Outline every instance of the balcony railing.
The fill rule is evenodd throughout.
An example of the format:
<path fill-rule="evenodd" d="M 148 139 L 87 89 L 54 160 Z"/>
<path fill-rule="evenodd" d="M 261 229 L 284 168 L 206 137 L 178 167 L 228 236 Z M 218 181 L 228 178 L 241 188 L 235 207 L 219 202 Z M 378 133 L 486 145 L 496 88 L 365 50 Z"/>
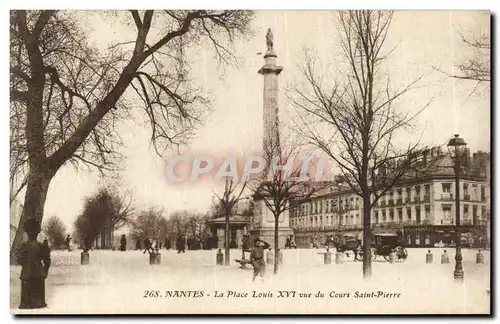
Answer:
<path fill-rule="evenodd" d="M 415 204 L 416 203 L 420 203 L 421 201 L 421 200 L 420 196 L 416 196 L 414 199 Z"/>
<path fill-rule="evenodd" d="M 403 204 L 403 199 L 400 198 L 396 200 L 396 204 L 399 205 Z"/>
<path fill-rule="evenodd" d="M 388 202 L 389 207 L 390 206 L 393 206 L 394 204 L 394 202 L 391 198 Z"/>
<path fill-rule="evenodd" d="M 471 201 L 471 197 L 470 194 L 465 194 L 463 200 L 467 201 Z"/>
<path fill-rule="evenodd" d="M 441 195 L 441 200 L 448 201 L 453 201 L 453 194 L 449 193 L 444 193 L 442 194 Z"/>
<path fill-rule="evenodd" d="M 346 224 L 348 225 L 343 225 L 342 224 L 341 229 L 347 230 L 358 229 L 362 229 L 363 227 L 363 225 L 361 224 Z"/>
<path fill-rule="evenodd" d="M 429 202 L 430 200 L 430 195 L 426 194 L 428 195 L 424 195 L 423 200 L 425 202 Z"/>

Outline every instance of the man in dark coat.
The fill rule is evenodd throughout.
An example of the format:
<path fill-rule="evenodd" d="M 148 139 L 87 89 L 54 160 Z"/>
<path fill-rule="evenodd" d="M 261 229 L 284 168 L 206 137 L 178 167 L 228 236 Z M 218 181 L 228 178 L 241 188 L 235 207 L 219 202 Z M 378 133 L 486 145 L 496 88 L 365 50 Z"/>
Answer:
<path fill-rule="evenodd" d="M 259 274 L 262 282 L 265 274 L 265 267 L 264 254 L 265 250 L 271 246 L 267 243 L 259 239 L 254 239 L 254 246 L 251 251 L 250 257 L 250 261 L 254 269 L 253 276 L 253 282 Z"/>
<path fill-rule="evenodd" d="M 24 225 L 24 229 L 28 236 L 28 241 L 23 243 L 20 249 L 19 257 L 19 261 L 22 266 L 20 278 L 21 280 L 21 296 L 20 309 L 29 309 L 42 308 L 47 306 L 45 299 L 45 280 L 47 277 L 51 262 L 50 255 L 50 249 L 43 244 L 37 241 L 37 237 L 41 230 L 39 222 L 35 219 L 28 219 Z"/>
<path fill-rule="evenodd" d="M 186 244 L 185 239 L 182 235 L 178 237 L 176 244 L 178 252 L 178 253 L 182 253 L 181 252 L 185 253 L 185 246 Z"/>
<path fill-rule="evenodd" d="M 145 238 L 144 241 L 144 249 L 143 253 L 149 252 L 151 252 L 149 253 L 154 252 L 152 249 L 152 244 L 150 240 L 148 239 L 150 238 Z"/>
<path fill-rule="evenodd" d="M 71 238 L 69 234 L 68 234 L 65 240 L 65 249 L 68 249 L 66 250 L 71 251 L 70 242 L 71 242 Z"/>
<path fill-rule="evenodd" d="M 120 245 L 120 251 L 126 251 L 126 247 L 127 243 L 126 236 L 124 234 L 121 236 Z"/>

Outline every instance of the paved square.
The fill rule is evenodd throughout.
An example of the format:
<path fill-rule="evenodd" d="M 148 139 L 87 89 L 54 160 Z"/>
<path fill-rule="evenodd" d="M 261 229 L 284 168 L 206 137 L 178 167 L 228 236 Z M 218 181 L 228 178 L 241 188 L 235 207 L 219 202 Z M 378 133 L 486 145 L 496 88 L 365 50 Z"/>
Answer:
<path fill-rule="evenodd" d="M 148 255 L 137 251 L 92 251 L 89 266 L 80 266 L 80 251 L 54 251 L 52 255 L 53 265 L 46 283 L 48 309 L 33 311 L 37 313 L 221 313 L 304 313 L 315 312 L 335 314 L 354 313 L 372 314 L 377 313 L 489 313 L 489 252 L 483 252 L 485 264 L 476 264 L 476 250 L 463 250 L 465 278 L 464 284 L 457 284 L 453 281 L 454 251 L 449 248 L 450 264 L 440 264 L 441 249 L 433 249 L 434 264 L 425 264 L 426 249 L 409 249 L 409 258 L 403 263 L 391 264 L 382 259 L 373 262 L 373 277 L 369 282 L 362 279 L 361 263 L 346 258 L 342 264 L 335 264 L 334 254 L 330 265 L 323 265 L 322 249 L 284 250 L 284 263 L 278 275 L 273 275 L 273 265 L 268 265 L 264 283 L 251 281 L 252 271 L 240 269 L 234 259 L 240 257 L 241 251 L 231 250 L 232 261 L 229 267 L 215 265 L 217 251 L 187 251 L 184 255 L 171 251 L 162 251 L 161 265 L 149 265 Z M 20 267 L 11 266 L 11 313 L 29 313 L 17 309 L 20 290 L 19 279 Z M 203 291 L 203 297 L 190 292 L 190 297 L 165 297 L 167 291 Z M 158 291 L 162 298 L 144 297 L 149 291 Z M 289 291 L 288 298 L 280 297 L 279 291 Z M 319 292 L 325 295 L 321 297 L 314 297 Z M 377 297 L 359 298 L 373 294 Z M 218 293 L 225 297 L 215 297 Z"/>

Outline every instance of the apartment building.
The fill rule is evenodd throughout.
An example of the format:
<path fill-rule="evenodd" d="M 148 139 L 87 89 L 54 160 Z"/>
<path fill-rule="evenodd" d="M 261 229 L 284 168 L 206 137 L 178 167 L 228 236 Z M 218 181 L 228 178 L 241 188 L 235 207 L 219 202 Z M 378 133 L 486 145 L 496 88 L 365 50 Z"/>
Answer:
<path fill-rule="evenodd" d="M 455 196 L 455 183 L 453 163 L 450 157 L 444 156 L 439 162 L 439 167 L 430 172 L 413 177 L 406 177 L 385 193 L 376 203 L 371 212 L 371 224 L 373 232 L 392 232 L 400 235 L 405 245 L 428 247 L 440 242 L 447 244 L 454 244 L 456 227 Z M 362 240 L 363 220 L 363 199 L 345 186 L 332 186 L 303 201 L 292 202 L 290 214 L 290 227 L 294 230 L 297 246 L 308 247 L 313 242 L 322 244 L 328 235 L 348 234 Z M 460 232 L 469 234 L 471 240 L 470 244 L 485 245 L 487 237 L 486 232 L 489 219 L 489 191 L 485 168 L 478 162 L 484 160 L 485 154 L 475 155 L 472 160 L 467 162 L 460 179 Z"/>

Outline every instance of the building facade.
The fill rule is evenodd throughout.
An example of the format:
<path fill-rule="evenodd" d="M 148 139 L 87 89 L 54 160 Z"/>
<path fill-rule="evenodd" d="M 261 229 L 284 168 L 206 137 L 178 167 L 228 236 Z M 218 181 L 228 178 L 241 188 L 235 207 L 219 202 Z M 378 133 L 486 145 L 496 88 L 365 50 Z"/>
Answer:
<path fill-rule="evenodd" d="M 428 247 L 440 243 L 451 245 L 455 244 L 455 182 L 452 159 L 446 156 L 439 161 L 440 167 L 424 176 L 402 180 L 378 200 L 371 212 L 371 226 L 373 232 L 390 232 L 401 235 L 402 243 L 407 246 Z M 322 244 L 328 235 L 350 235 L 362 241 L 363 223 L 363 203 L 362 198 L 346 188 L 332 186 L 307 200 L 293 203 L 293 207 L 290 213 L 290 225 L 294 231 L 296 243 L 300 247 L 309 247 L 312 243 Z M 460 177 L 460 230 L 464 244 L 473 246 L 483 246 L 487 244 L 487 230 L 489 221 L 488 184 L 485 171 L 478 165 L 478 161 L 474 159 Z"/>

